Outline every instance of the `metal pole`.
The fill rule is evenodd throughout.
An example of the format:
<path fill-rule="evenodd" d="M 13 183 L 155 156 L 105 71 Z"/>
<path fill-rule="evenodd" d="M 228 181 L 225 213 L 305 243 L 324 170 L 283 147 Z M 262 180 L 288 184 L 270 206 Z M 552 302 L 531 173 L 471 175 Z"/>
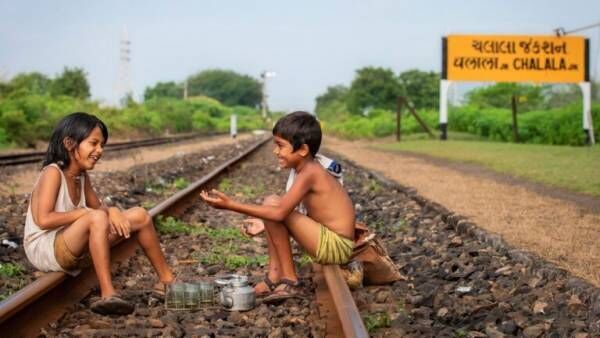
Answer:
<path fill-rule="evenodd" d="M 262 91 L 261 104 L 261 111 L 263 119 L 267 119 L 266 96 L 266 80 L 267 76 L 266 75 L 266 71 L 261 73 L 262 84 L 262 88 L 261 93 Z"/>
<path fill-rule="evenodd" d="M 518 143 L 520 142 L 519 138 L 517 122 L 517 102 L 516 97 L 514 94 L 511 101 L 512 105 L 512 112 L 513 130 L 513 134 L 514 142 Z"/>
<path fill-rule="evenodd" d="M 398 97 L 397 100 L 397 106 L 396 123 L 397 121 L 396 130 L 396 138 L 397 142 L 400 142 L 401 138 L 401 108 L 403 99 L 402 97 Z"/>

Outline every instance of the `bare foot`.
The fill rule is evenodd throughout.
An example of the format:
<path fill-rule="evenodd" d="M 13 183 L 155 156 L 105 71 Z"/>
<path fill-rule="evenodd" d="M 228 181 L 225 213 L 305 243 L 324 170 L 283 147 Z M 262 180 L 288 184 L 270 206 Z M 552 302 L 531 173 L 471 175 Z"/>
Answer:
<path fill-rule="evenodd" d="M 248 218 L 243 221 L 243 225 L 241 229 L 242 233 L 249 237 L 253 237 L 261 233 L 265 230 L 264 224 L 262 220 L 257 218 Z"/>

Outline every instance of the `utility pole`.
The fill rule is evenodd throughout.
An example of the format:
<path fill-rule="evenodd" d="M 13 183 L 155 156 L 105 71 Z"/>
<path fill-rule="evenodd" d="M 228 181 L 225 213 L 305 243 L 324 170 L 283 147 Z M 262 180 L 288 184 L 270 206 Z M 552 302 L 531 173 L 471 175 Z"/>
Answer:
<path fill-rule="evenodd" d="M 184 83 L 183 94 L 183 99 L 186 100 L 187 100 L 188 96 L 188 83 L 187 78 Z"/>
<path fill-rule="evenodd" d="M 266 82 L 267 78 L 274 77 L 276 76 L 276 73 L 271 71 L 263 71 L 260 75 L 262 80 L 261 87 L 262 94 L 261 103 L 261 110 L 263 119 L 267 119 L 268 109 L 267 98 L 268 96 L 266 92 Z"/>
<path fill-rule="evenodd" d="M 118 78 L 116 88 L 117 101 L 122 107 L 128 98 L 133 96 L 130 64 L 131 58 L 131 43 L 129 39 L 126 27 L 124 27 L 120 43 Z"/>

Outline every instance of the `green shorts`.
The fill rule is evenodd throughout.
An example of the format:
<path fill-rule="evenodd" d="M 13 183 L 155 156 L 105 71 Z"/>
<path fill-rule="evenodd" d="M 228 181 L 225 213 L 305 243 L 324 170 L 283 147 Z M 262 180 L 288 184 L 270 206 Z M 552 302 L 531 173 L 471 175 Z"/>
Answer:
<path fill-rule="evenodd" d="M 319 243 L 316 253 L 316 262 L 320 264 L 344 264 L 348 262 L 353 251 L 354 241 L 343 237 L 324 226 L 322 224 L 320 230 Z"/>

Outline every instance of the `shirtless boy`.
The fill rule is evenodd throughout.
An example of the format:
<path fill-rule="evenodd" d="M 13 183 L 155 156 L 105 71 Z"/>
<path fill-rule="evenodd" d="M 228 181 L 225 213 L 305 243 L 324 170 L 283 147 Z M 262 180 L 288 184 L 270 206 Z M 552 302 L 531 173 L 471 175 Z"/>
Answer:
<path fill-rule="evenodd" d="M 255 286 L 256 296 L 265 297 L 263 302 L 272 302 L 295 296 L 300 292 L 298 278 L 293 264 L 290 240 L 292 236 L 319 264 L 342 264 L 347 263 L 352 253 L 355 221 L 355 214 L 351 200 L 341 184 L 320 165 L 314 158 L 320 147 L 322 135 L 320 125 L 316 118 L 308 113 L 298 111 L 281 118 L 273 129 L 275 147 L 273 151 L 281 168 L 295 169 L 297 176 L 291 188 L 282 196 L 271 195 L 264 200 L 262 205 L 244 204 L 231 199 L 221 192 L 214 190 L 210 193 L 201 192 L 201 198 L 214 208 L 230 210 L 262 219 L 265 225 L 268 246 L 269 262 L 269 269 L 264 281 Z M 294 210 L 301 202 L 305 207 L 308 214 L 304 215 Z"/>

